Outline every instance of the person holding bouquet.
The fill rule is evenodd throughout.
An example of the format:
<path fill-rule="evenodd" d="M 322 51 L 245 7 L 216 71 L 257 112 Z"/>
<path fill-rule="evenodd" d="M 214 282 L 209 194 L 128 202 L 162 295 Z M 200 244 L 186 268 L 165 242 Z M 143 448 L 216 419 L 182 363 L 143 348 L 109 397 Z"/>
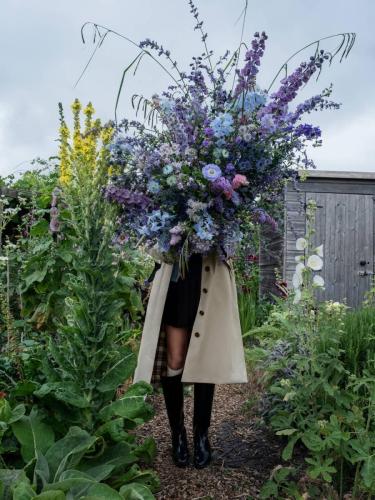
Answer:
<path fill-rule="evenodd" d="M 156 260 L 154 270 L 150 278 L 151 286 L 133 384 L 140 380 L 151 382 L 154 387 L 162 387 L 172 438 L 172 455 L 174 463 L 182 468 L 190 463 L 190 457 L 184 420 L 184 383 L 194 384 L 193 441 L 194 445 L 193 460 L 195 468 L 202 468 L 208 465 L 212 458 L 210 442 L 208 436 L 215 389 L 215 384 L 226 383 L 244 383 L 248 381 L 241 333 L 234 271 L 231 259 L 221 260 L 212 252 L 206 255 L 194 252 L 189 258 L 187 271 L 182 278 L 178 265 Z M 152 254 L 156 258 L 155 250 Z"/>

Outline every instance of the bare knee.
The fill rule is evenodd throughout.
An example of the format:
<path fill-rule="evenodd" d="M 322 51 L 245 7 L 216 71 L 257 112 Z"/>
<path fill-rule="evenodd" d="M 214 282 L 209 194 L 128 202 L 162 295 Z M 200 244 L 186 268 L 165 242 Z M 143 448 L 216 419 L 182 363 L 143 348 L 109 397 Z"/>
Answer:
<path fill-rule="evenodd" d="M 167 358 L 169 367 L 173 369 L 179 369 L 183 367 L 185 362 L 186 355 L 188 342 L 188 335 L 186 329 L 167 326 L 167 333 L 168 347 Z"/>
<path fill-rule="evenodd" d="M 169 354 L 168 359 L 168 366 L 173 369 L 179 369 L 183 367 L 185 362 L 185 358 L 184 356 L 180 356 L 173 354 L 175 355 L 170 356 Z"/>

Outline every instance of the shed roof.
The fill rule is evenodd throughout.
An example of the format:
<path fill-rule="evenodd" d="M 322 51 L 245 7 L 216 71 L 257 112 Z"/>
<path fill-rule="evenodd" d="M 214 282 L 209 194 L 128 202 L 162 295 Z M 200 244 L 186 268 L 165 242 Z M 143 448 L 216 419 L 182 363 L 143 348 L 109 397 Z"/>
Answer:
<path fill-rule="evenodd" d="M 342 171 L 328 170 L 310 169 L 301 172 L 306 172 L 308 178 L 322 178 L 322 179 L 326 178 L 342 179 L 365 180 L 375 180 L 375 171 L 368 171 L 364 172 L 358 171 Z"/>

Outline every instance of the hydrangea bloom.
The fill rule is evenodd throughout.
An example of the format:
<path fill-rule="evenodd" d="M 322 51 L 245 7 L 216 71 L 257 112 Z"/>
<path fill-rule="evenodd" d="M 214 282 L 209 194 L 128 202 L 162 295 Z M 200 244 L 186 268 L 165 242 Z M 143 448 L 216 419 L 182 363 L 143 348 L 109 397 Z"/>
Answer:
<path fill-rule="evenodd" d="M 231 114 L 227 113 L 220 113 L 210 122 L 210 126 L 213 131 L 213 135 L 218 138 L 221 138 L 229 135 L 233 130 L 233 118 Z"/>

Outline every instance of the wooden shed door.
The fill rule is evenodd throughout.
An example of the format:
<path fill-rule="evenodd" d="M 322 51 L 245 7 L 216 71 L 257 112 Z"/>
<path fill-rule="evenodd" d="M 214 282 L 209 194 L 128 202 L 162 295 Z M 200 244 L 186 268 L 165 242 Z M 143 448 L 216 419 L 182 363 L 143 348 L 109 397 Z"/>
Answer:
<path fill-rule="evenodd" d="M 346 297 L 346 304 L 354 308 L 360 306 L 365 292 L 370 289 L 372 274 L 374 270 L 374 200 L 372 195 L 335 193 L 312 193 L 306 192 L 306 201 L 313 198 L 318 206 L 316 213 L 315 228 L 316 232 L 313 236 L 312 241 L 315 246 L 323 243 L 323 269 L 318 273 L 325 279 L 325 290 L 320 290 L 317 296 L 319 300 L 328 300 L 343 301 Z"/>

